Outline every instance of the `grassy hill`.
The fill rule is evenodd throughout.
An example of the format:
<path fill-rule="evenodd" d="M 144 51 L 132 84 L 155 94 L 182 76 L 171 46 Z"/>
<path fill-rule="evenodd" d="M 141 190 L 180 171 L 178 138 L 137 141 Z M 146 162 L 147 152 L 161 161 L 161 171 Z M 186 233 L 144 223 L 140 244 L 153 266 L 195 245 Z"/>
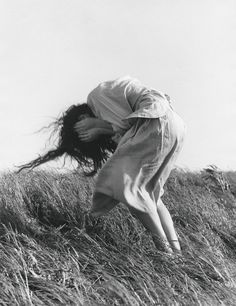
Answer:
<path fill-rule="evenodd" d="M 156 251 L 149 235 L 144 229 L 129 213 L 125 206 L 120 205 L 108 215 L 99 219 L 85 218 L 89 209 L 94 184 L 94 180 L 85 178 L 78 173 L 69 173 L 65 174 L 37 171 L 17 175 L 11 172 L 2 174 L 0 181 L 0 305 L 110 305 L 236 305 L 236 172 L 230 172 L 222 174 L 216 169 L 211 168 L 198 173 L 194 173 L 174 170 L 167 183 L 164 201 L 172 214 L 183 248 L 183 258 L 175 258 Z"/>

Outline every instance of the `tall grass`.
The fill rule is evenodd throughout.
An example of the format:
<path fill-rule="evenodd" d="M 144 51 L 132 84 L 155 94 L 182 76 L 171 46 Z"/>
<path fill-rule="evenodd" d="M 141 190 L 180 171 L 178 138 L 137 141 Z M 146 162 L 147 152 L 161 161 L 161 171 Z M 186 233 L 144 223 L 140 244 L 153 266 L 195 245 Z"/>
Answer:
<path fill-rule="evenodd" d="M 105 217 L 94 219 L 88 216 L 94 184 L 93 179 L 84 178 L 80 173 L 63 173 L 35 171 L 18 175 L 12 172 L 1 174 L 0 186 L 0 305 L 135 305 L 236 305 L 236 201 L 234 180 L 231 178 L 231 189 L 226 190 L 217 188 L 217 180 L 210 182 L 206 177 L 206 171 L 198 173 L 180 171 L 173 171 L 166 185 L 166 192 L 163 199 L 172 214 L 183 248 L 183 258 L 164 255 L 156 250 L 149 235 L 144 229 L 129 213 L 125 206 L 120 205 Z"/>

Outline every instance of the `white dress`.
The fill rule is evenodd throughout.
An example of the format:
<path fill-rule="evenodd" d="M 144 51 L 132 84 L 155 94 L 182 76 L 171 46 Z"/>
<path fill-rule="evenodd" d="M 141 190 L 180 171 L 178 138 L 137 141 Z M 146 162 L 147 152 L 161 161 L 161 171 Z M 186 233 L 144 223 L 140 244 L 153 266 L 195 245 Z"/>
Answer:
<path fill-rule="evenodd" d="M 141 211 L 148 211 L 154 207 L 163 193 L 163 187 L 173 167 L 179 152 L 182 147 L 185 131 L 185 125 L 182 119 L 174 112 L 165 95 L 158 91 L 144 86 L 137 80 L 130 77 L 124 77 L 115 80 L 101 83 L 88 95 L 87 102 L 96 117 L 111 123 L 116 134 L 116 139 L 118 142 L 118 147 L 114 153 L 101 169 L 98 175 L 93 198 L 93 202 L 91 212 L 93 215 L 100 216 L 107 212 L 120 202 Z M 150 194 L 151 202 L 140 201 L 143 192 L 143 199 L 146 193 Z"/>

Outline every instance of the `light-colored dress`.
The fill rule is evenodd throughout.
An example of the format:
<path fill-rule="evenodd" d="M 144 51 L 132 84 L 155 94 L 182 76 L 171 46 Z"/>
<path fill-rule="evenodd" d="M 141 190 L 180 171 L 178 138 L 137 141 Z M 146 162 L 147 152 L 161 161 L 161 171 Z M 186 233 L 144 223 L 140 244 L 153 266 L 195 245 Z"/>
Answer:
<path fill-rule="evenodd" d="M 99 216 L 109 211 L 120 202 L 141 211 L 150 211 L 158 202 L 163 193 L 163 187 L 173 167 L 179 152 L 182 147 L 185 131 L 185 125 L 183 121 L 172 109 L 166 95 L 154 89 L 144 86 L 136 79 L 128 76 L 111 81 L 104 82 L 98 85 L 88 96 L 87 103 L 90 107 L 97 118 L 110 122 L 116 134 L 114 138 L 118 143 L 117 149 L 101 169 L 98 175 L 93 198 L 93 203 L 91 211 L 93 215 Z M 150 197 L 148 201 L 140 201 L 140 199 L 145 199 L 147 192 Z"/>

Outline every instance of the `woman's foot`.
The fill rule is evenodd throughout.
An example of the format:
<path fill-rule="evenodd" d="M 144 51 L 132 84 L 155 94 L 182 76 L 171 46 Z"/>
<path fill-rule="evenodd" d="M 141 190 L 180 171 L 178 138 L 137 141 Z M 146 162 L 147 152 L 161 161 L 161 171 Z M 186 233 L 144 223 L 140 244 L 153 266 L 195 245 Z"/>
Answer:
<path fill-rule="evenodd" d="M 152 235 L 152 238 L 155 245 L 158 250 L 162 252 L 169 253 L 167 254 L 172 254 L 173 252 L 173 251 L 169 243 L 166 239 L 156 235 Z"/>
<path fill-rule="evenodd" d="M 176 240 L 170 240 L 169 242 L 172 249 L 174 253 L 181 255 L 182 253 L 180 244 L 178 239 L 174 239 Z"/>

